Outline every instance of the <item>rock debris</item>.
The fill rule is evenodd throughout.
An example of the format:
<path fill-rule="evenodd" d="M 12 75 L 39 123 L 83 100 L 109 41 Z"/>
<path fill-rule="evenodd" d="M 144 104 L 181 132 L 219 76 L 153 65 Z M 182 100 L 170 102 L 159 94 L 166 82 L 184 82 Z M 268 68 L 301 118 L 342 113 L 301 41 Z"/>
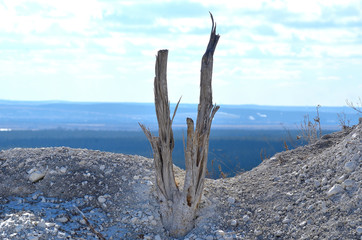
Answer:
<path fill-rule="evenodd" d="M 17 148 L 0 152 L 0 238 L 37 240 L 44 239 L 98 239 L 77 210 L 81 211 L 95 230 L 107 239 L 170 239 L 162 227 L 155 192 L 154 172 L 152 159 L 136 156 L 62 147 L 33 149 Z M 232 178 L 212 180 L 207 178 L 195 228 L 184 239 L 194 240 L 239 239 L 362 239 L 362 192 L 361 188 L 362 178 L 361 166 L 362 160 L 362 123 L 349 129 L 324 136 L 314 144 L 279 153 L 261 163 L 258 167 Z M 184 171 L 175 166 L 176 181 L 182 183 Z"/>

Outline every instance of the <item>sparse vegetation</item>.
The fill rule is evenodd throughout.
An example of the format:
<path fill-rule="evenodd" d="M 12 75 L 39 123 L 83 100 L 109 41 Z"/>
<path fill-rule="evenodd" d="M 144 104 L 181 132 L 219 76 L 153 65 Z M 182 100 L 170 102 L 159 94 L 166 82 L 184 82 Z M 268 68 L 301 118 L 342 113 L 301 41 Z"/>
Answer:
<path fill-rule="evenodd" d="M 359 101 L 356 102 L 358 103 L 354 103 L 348 100 L 347 98 L 346 103 L 346 104 L 357 112 L 361 114 L 362 114 L 362 101 L 360 97 L 359 96 Z"/>
<path fill-rule="evenodd" d="M 321 126 L 319 112 L 320 105 L 317 105 L 316 109 L 317 115 L 314 119 L 313 117 L 313 123 L 310 119 L 308 114 L 304 116 L 304 120 L 301 122 L 300 127 L 300 135 L 297 136 L 297 140 L 301 139 L 305 141 L 309 144 L 313 143 L 320 139 L 322 135 L 322 131 Z"/>
<path fill-rule="evenodd" d="M 340 127 L 344 130 L 349 128 L 350 126 L 350 120 L 348 119 L 347 118 L 346 114 L 343 112 L 339 113 L 337 113 L 339 123 Z"/>

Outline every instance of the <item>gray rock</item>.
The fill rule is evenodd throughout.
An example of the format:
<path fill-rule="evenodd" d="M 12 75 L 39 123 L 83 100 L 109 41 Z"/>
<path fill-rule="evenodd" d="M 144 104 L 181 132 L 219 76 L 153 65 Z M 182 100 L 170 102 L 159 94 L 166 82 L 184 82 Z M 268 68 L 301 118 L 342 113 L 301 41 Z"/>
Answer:
<path fill-rule="evenodd" d="M 315 187 L 316 187 L 316 188 L 321 186 L 321 184 L 318 180 L 314 180 L 313 182 Z"/>
<path fill-rule="evenodd" d="M 248 215 L 244 215 L 243 217 L 243 221 L 246 222 L 247 222 L 251 219 L 250 218 Z"/>
<path fill-rule="evenodd" d="M 291 222 L 292 220 L 287 216 L 283 219 L 282 223 L 285 224 L 287 224 Z"/>
<path fill-rule="evenodd" d="M 232 221 L 231 219 L 230 225 L 232 226 L 236 226 L 237 224 L 237 222 L 234 218 Z"/>
<path fill-rule="evenodd" d="M 46 173 L 44 170 L 44 172 L 40 171 L 35 171 L 30 174 L 28 179 L 33 183 L 37 182 L 38 181 L 39 181 L 45 177 Z"/>
<path fill-rule="evenodd" d="M 235 202 L 235 198 L 231 197 L 228 197 L 227 201 L 231 204 L 234 204 Z"/>
<path fill-rule="evenodd" d="M 69 219 L 67 217 L 63 216 L 61 217 L 59 217 L 55 219 L 57 222 L 65 223 L 69 221 Z"/>
<path fill-rule="evenodd" d="M 343 188 L 344 187 L 352 187 L 354 185 L 355 181 L 350 179 L 348 179 L 346 180 L 342 183 Z"/>
<path fill-rule="evenodd" d="M 335 195 L 344 191 L 342 186 L 340 184 L 336 184 L 327 192 L 327 196 L 330 197 Z"/>
<path fill-rule="evenodd" d="M 106 202 L 106 198 L 103 196 L 99 196 L 97 199 L 100 204 L 101 202 L 101 204 Z"/>
<path fill-rule="evenodd" d="M 348 172 L 353 172 L 357 166 L 357 165 L 354 161 L 350 161 L 346 163 L 345 162 L 344 169 Z"/>

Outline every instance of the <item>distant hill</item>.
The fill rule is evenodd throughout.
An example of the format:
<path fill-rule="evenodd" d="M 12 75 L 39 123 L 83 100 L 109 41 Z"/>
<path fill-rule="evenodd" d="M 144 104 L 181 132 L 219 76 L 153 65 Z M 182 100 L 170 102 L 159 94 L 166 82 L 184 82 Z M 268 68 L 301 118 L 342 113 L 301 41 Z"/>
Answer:
<path fill-rule="evenodd" d="M 61 129 L 114 130 L 140 130 L 137 122 L 141 122 L 151 129 L 157 129 L 157 120 L 155 114 L 153 103 L 106 103 L 86 102 L 82 103 L 76 102 L 48 101 L 12 101 L 0 100 L 0 129 L 33 130 L 63 128 Z M 280 129 L 284 128 L 293 129 L 300 124 L 305 115 L 309 114 L 311 120 L 316 116 L 316 107 L 291 107 L 271 106 L 249 105 L 222 105 L 219 111 L 216 115 L 213 124 L 213 128 L 222 129 Z M 358 123 L 358 116 L 355 111 L 347 107 L 320 107 L 319 112 L 323 129 L 338 129 L 340 124 L 337 114 L 344 116 L 349 120 L 351 125 Z M 182 104 L 181 102 L 174 123 L 174 128 L 185 128 L 186 117 L 190 117 L 196 120 L 197 104 Z M 171 104 L 172 112 L 175 104 Z"/>

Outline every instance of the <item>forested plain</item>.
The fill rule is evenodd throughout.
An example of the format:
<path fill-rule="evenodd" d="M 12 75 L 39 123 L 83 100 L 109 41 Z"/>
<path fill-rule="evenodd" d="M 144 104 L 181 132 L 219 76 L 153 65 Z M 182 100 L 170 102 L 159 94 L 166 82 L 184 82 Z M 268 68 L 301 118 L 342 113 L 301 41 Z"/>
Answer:
<path fill-rule="evenodd" d="M 211 131 L 209 149 L 208 172 L 208 177 L 213 178 L 219 178 L 225 176 L 230 177 L 244 171 L 247 171 L 260 164 L 263 159 L 268 158 L 281 151 L 285 151 L 287 146 L 289 150 L 306 143 L 301 140 L 296 140 L 296 136 L 300 133 L 296 130 L 287 131 L 285 130 L 240 130 L 236 129 L 224 130 L 216 129 Z M 0 150 L 18 147 L 26 148 L 43 147 L 53 147 L 62 146 L 76 148 L 81 148 L 134 155 L 141 155 L 147 157 L 152 158 L 152 150 L 142 131 L 104 131 L 82 130 L 73 130 L 55 129 L 53 130 L 24 130 L 4 131 L 0 132 Z M 173 160 L 175 165 L 184 168 L 184 136 L 186 139 L 186 130 L 178 130 L 174 131 L 175 147 L 173 154 Z"/>

